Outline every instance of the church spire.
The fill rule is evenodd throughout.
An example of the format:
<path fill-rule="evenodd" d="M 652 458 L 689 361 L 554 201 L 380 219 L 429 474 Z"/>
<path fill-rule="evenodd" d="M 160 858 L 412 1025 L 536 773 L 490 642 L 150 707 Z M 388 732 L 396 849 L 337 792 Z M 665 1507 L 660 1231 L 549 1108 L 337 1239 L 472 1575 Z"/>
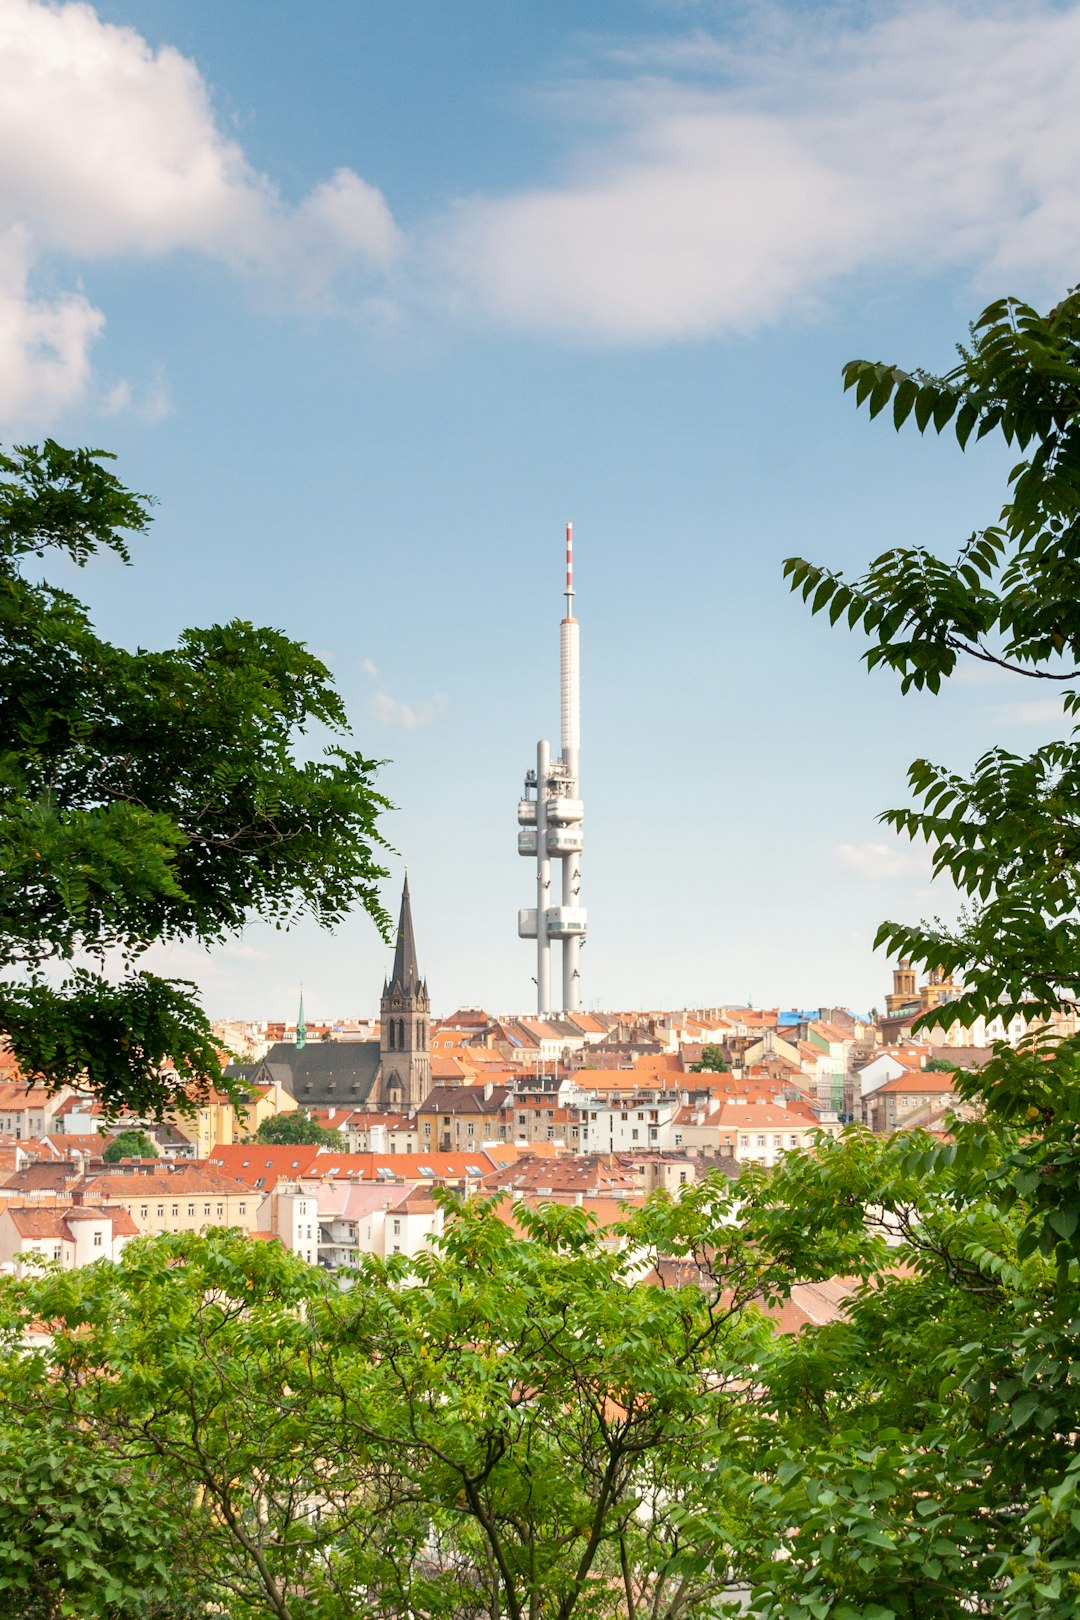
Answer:
<path fill-rule="evenodd" d="M 385 1107 L 415 1110 L 431 1090 L 430 1039 L 430 1004 L 428 994 L 419 972 L 413 927 L 408 879 L 405 875 L 392 973 L 380 1006 L 381 1048 L 379 1101 Z"/>
<path fill-rule="evenodd" d="M 303 999 L 303 992 L 301 986 L 298 1015 L 296 1027 L 295 1045 L 297 1049 L 302 1049 L 306 1044 L 306 1026 Z"/>
<path fill-rule="evenodd" d="M 394 963 L 389 988 L 405 996 L 415 995 L 420 986 L 412 918 L 408 877 L 406 872 L 404 883 L 396 942 Z"/>

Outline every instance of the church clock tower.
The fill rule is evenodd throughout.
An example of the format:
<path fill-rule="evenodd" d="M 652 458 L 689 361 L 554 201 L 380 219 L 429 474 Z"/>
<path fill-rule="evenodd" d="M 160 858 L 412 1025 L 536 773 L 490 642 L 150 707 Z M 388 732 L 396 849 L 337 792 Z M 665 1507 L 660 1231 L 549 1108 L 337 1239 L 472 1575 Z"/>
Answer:
<path fill-rule="evenodd" d="M 429 1025 L 430 1003 L 426 985 L 418 971 L 407 875 L 403 890 L 392 976 L 384 986 L 381 1002 L 380 1078 L 379 1095 L 383 1107 L 413 1112 L 431 1089 L 431 1068 L 429 1046 Z"/>

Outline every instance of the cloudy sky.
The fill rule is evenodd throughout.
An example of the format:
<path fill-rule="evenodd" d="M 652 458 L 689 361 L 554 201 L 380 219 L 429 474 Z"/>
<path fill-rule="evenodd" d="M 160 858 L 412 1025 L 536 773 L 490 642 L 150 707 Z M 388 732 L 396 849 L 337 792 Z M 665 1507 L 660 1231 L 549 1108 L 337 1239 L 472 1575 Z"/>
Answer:
<path fill-rule="evenodd" d="M 779 565 L 792 552 L 851 569 L 895 542 L 952 545 L 996 514 L 1008 458 L 990 442 L 961 452 L 859 417 L 839 386 L 842 362 L 857 356 L 945 370 L 981 305 L 1008 291 L 1045 304 L 1075 281 L 1080 260 L 1080 4 L 723 3 L 706 0 L 323 0 L 315 7 L 278 0 L 103 0 L 99 6 L 0 0 L 0 436 L 109 446 L 127 483 L 160 498 L 155 527 L 130 570 L 103 561 L 77 580 L 104 633 L 134 644 L 164 646 L 186 625 L 239 616 L 283 627 L 326 657 L 396 808 L 386 833 L 409 863 L 421 952 L 436 1006 L 529 1007 L 533 954 L 515 935 L 515 908 L 531 900 L 530 866 L 516 856 L 515 802 L 538 736 L 556 734 L 562 524 L 574 519 L 583 646 L 588 1005 L 880 1003 L 889 966 L 869 949 L 877 920 L 946 910 L 920 856 L 878 827 L 876 812 L 903 799 L 905 766 L 918 754 L 962 765 L 995 739 L 1027 749 L 1058 723 L 1055 705 L 1009 679 L 958 679 L 943 698 L 900 698 L 888 676 L 864 674 L 857 642 L 810 619 L 784 589 Z M 283 1016 L 303 983 L 309 1017 L 373 1012 L 387 954 L 365 918 L 332 936 L 258 928 L 212 956 L 174 951 L 171 967 L 201 982 L 213 1015 Z"/>

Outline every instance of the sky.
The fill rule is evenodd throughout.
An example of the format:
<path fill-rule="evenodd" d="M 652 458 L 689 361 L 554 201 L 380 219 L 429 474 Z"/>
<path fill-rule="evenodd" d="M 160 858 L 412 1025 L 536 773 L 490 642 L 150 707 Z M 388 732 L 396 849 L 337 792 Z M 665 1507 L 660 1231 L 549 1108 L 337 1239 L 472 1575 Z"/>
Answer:
<path fill-rule="evenodd" d="M 557 739 L 563 526 L 572 519 L 583 661 L 584 1006 L 882 1005 L 890 964 L 871 950 L 878 921 L 949 913 L 923 855 L 879 826 L 878 812 L 906 800 L 905 767 L 918 756 L 963 767 L 995 741 L 1025 752 L 1061 726 L 1056 704 L 1021 679 L 964 671 L 941 697 L 900 696 L 892 676 L 864 672 L 859 640 L 812 618 L 781 578 L 790 554 L 855 572 L 890 545 L 925 543 L 948 551 L 998 514 L 1011 459 L 992 439 L 967 449 L 867 418 L 841 390 L 841 365 L 854 356 L 944 371 L 981 307 L 1008 292 L 1046 306 L 1075 281 L 1080 257 L 1080 5 L 1039 3 L 715 3 L 711 0 L 319 0 L 102 0 L 97 6 L 0 0 L 0 439 L 107 446 L 124 481 L 160 503 L 130 570 L 104 559 L 70 580 L 110 639 L 156 649 L 188 626 L 241 618 L 282 628 L 327 661 L 394 811 L 385 820 L 392 911 L 407 859 L 419 949 L 435 1009 L 530 1010 L 535 948 L 516 938 L 516 909 L 533 901 L 533 867 L 516 855 L 516 802 L 539 737 Z M 286 935 L 259 924 L 220 949 L 153 951 L 150 963 L 199 983 L 211 1017 L 292 1017 L 302 983 L 308 1020 L 373 1014 L 390 953 L 360 913 L 331 936 L 306 923 Z"/>

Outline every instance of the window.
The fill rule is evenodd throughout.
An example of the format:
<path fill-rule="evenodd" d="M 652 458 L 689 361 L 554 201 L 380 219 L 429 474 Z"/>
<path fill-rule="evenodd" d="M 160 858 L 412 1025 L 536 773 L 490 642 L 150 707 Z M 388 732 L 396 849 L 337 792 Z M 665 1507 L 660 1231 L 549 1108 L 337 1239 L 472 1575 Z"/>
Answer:
<path fill-rule="evenodd" d="M 103 1234 L 100 1229 L 94 1231 L 93 1238 L 93 1246 L 99 1248 L 103 1246 Z"/>
<path fill-rule="evenodd" d="M 431 1126 L 430 1121 L 426 1121 L 423 1128 L 424 1135 L 429 1137 L 431 1133 Z"/>
<path fill-rule="evenodd" d="M 658 1138 L 658 1127 L 654 1126 L 649 1126 L 649 1140 L 655 1140 Z"/>
<path fill-rule="evenodd" d="M 792 1133 L 789 1138 L 789 1145 L 794 1148 L 798 1146 L 798 1137 Z"/>
<path fill-rule="evenodd" d="M 157 1206 L 157 1217 L 163 1217 L 165 1212 L 163 1203 Z"/>
<path fill-rule="evenodd" d="M 220 1218 L 224 1213 L 224 1205 L 219 1203 L 216 1208 L 216 1213 Z"/>
<path fill-rule="evenodd" d="M 53 1256 L 54 1260 L 60 1260 L 62 1256 L 62 1249 L 61 1245 L 55 1245 L 53 1251 Z"/>
<path fill-rule="evenodd" d="M 773 1143 L 774 1147 L 778 1147 L 782 1146 L 782 1138 L 779 1134 L 773 1135 Z"/>
<path fill-rule="evenodd" d="M 179 1212 L 179 1208 L 178 1204 L 174 1203 L 171 1207 L 171 1214 L 173 1217 L 177 1217 Z"/>
<path fill-rule="evenodd" d="M 188 1205 L 187 1212 L 189 1217 L 194 1217 L 196 1211 L 196 1207 L 194 1203 L 189 1203 Z"/>
<path fill-rule="evenodd" d="M 146 1219 L 148 1215 L 148 1206 L 144 1204 L 140 1206 L 140 1218 Z"/>
<path fill-rule="evenodd" d="M 546 1135 L 548 1140 L 554 1140 L 555 1131 L 553 1126 L 547 1127 Z"/>
<path fill-rule="evenodd" d="M 241 1216 L 246 1214 L 246 1203 L 241 1203 L 239 1206 L 239 1213 Z"/>
<path fill-rule="evenodd" d="M 205 1203 L 204 1206 L 204 1215 L 208 1217 L 211 1213 L 211 1207 L 209 1203 Z"/>
<path fill-rule="evenodd" d="M 763 1134 L 759 1134 L 757 1140 L 757 1145 L 760 1147 L 766 1147 L 766 1136 Z"/>
<path fill-rule="evenodd" d="M 675 1133 L 674 1140 L 675 1146 L 677 1147 L 682 1146 L 683 1138 L 681 1133 Z"/>
<path fill-rule="evenodd" d="M 393 1221 L 393 1233 L 395 1236 L 400 1235 L 401 1229 L 401 1222 L 399 1218 L 395 1218 Z"/>
<path fill-rule="evenodd" d="M 632 1128 L 631 1133 L 631 1138 L 634 1142 L 638 1140 L 639 1133 L 637 1128 Z"/>
<path fill-rule="evenodd" d="M 745 1148 L 749 1147 L 749 1135 L 741 1135 L 739 1141 L 741 1147 Z"/>

